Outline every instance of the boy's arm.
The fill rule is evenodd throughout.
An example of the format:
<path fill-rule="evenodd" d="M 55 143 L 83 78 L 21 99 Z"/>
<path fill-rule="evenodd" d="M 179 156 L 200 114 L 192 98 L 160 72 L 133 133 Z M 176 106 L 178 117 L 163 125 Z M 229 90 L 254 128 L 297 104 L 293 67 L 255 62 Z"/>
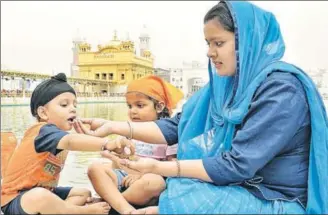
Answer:
<path fill-rule="evenodd" d="M 115 141 L 111 141 L 110 142 L 108 138 L 101 138 L 83 134 L 68 134 L 63 137 L 62 137 L 58 143 L 57 148 L 58 149 L 64 149 L 74 151 L 101 151 L 102 149 L 106 149 L 112 151 L 120 147 L 117 143 L 119 143 Z M 124 146 L 120 146 L 123 148 L 124 148 Z"/>
<path fill-rule="evenodd" d="M 53 124 L 46 124 L 41 128 L 39 133 L 34 142 L 36 151 L 38 153 L 46 152 L 50 152 L 55 155 L 59 153 L 63 149 L 75 151 L 99 151 L 102 149 L 107 149 L 111 151 L 115 151 L 117 153 L 122 153 L 125 146 L 130 147 L 130 151 L 134 154 L 134 148 L 132 144 L 128 139 L 122 138 L 118 141 L 114 140 L 114 141 L 104 138 L 95 137 L 83 134 L 71 134 L 65 131 L 61 130 Z"/>

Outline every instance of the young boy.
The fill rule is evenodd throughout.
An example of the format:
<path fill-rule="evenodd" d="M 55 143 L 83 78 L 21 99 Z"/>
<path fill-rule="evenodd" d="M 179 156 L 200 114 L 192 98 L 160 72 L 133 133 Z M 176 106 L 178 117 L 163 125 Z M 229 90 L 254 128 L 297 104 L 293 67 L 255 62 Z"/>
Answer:
<path fill-rule="evenodd" d="M 21 142 L 10 159 L 8 165 L 4 174 L 1 186 L 1 209 L 6 215 L 17 214 L 108 214 L 110 207 L 106 202 L 101 202 L 90 204 L 91 199 L 91 195 L 90 191 L 86 189 L 66 187 L 57 187 L 59 176 L 64 164 L 67 150 L 78 151 L 89 151 L 112 150 L 121 154 L 126 142 L 118 143 L 109 142 L 107 138 L 94 137 L 89 135 L 68 133 L 73 127 L 73 123 L 77 116 L 76 111 L 76 94 L 74 90 L 67 82 L 65 74 L 61 73 L 43 82 L 37 86 L 32 95 L 30 104 L 32 115 L 36 117 L 38 122 L 26 131 Z"/>

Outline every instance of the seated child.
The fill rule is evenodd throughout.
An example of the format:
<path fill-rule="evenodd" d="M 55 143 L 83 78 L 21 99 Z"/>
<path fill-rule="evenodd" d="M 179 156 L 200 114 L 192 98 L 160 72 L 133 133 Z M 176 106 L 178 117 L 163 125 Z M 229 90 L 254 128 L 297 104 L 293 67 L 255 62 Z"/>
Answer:
<path fill-rule="evenodd" d="M 74 90 L 67 82 L 65 74 L 61 73 L 48 80 L 46 80 L 39 84 L 33 92 L 30 103 L 31 113 L 38 121 L 35 125 L 31 126 L 25 133 L 20 144 L 15 150 L 8 163 L 1 186 L 1 209 L 6 215 L 15 214 L 108 214 L 110 207 L 106 202 L 101 202 L 90 204 L 85 204 L 91 201 L 91 193 L 88 189 L 67 187 L 57 187 L 59 176 L 64 164 L 65 158 L 68 150 L 77 151 L 88 151 L 113 150 L 118 153 L 122 152 L 123 145 L 118 147 L 111 142 L 106 138 L 94 137 L 89 135 L 68 133 L 73 127 L 73 123 L 77 116 L 76 109 L 76 94 Z"/>
<path fill-rule="evenodd" d="M 88 170 L 88 175 L 96 192 L 118 212 L 121 214 L 128 214 L 136 209 L 130 204 L 142 206 L 152 204 L 153 200 L 158 200 L 159 195 L 166 187 L 165 181 L 162 176 L 154 174 L 129 174 L 122 170 L 114 168 L 113 164 L 109 164 L 93 163 Z M 172 85 L 155 76 L 148 76 L 141 79 L 133 81 L 127 86 L 126 101 L 129 109 L 127 114 L 132 122 L 140 121 L 138 122 L 154 121 L 160 118 L 169 117 L 179 101 L 183 98 L 183 93 Z M 152 144 L 133 140 L 137 156 L 149 157 L 161 160 L 166 160 L 168 156 L 174 158 L 176 154 L 176 148 L 168 149 L 167 145 L 161 144 Z"/>

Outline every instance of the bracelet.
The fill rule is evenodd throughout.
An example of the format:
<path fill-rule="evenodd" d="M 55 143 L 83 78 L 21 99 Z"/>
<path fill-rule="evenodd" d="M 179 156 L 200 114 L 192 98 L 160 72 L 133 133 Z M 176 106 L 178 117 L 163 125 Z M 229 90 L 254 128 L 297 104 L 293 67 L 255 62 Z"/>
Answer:
<path fill-rule="evenodd" d="M 107 150 L 106 146 L 109 141 L 109 140 L 107 137 L 101 148 L 101 151 Z"/>
<path fill-rule="evenodd" d="M 177 168 L 177 177 L 181 177 L 181 169 L 179 160 L 176 160 Z"/>
<path fill-rule="evenodd" d="M 130 122 L 128 120 L 127 122 L 130 130 L 130 134 L 128 138 L 127 136 L 127 139 L 131 140 L 133 136 L 133 128 Z"/>

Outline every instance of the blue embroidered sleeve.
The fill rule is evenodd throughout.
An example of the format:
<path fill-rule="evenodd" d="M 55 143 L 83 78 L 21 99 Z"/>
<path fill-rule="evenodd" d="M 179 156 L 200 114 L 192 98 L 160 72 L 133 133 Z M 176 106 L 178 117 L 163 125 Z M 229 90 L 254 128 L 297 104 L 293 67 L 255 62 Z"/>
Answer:
<path fill-rule="evenodd" d="M 203 159 L 203 164 L 208 174 L 215 184 L 220 185 L 227 185 L 233 183 L 237 183 L 251 178 L 262 168 L 286 148 L 293 144 L 291 140 L 300 128 L 308 115 L 308 108 L 304 92 L 301 85 L 297 81 L 295 77 L 285 79 L 269 78 L 260 86 L 255 94 L 251 103 L 249 111 L 240 127 L 236 129 L 236 133 L 232 143 L 232 150 L 228 152 L 224 152 L 220 156 Z"/>
<path fill-rule="evenodd" d="M 55 155 L 59 153 L 61 150 L 57 149 L 57 146 L 62 137 L 63 137 L 68 134 L 68 132 L 61 130 L 56 126 L 52 124 L 45 124 L 40 130 L 39 134 L 36 138 L 34 144 L 35 142 L 35 148 L 38 153 L 47 151 L 50 152 Z"/>

